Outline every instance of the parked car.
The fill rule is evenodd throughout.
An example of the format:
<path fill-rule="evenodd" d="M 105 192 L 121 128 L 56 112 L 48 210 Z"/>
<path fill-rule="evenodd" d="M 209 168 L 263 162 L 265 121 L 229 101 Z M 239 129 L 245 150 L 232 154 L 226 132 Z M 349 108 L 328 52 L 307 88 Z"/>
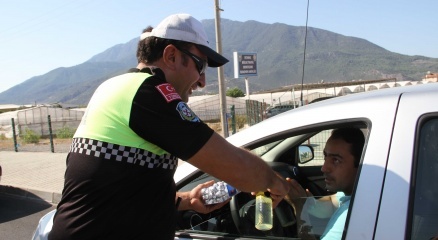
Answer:
<path fill-rule="evenodd" d="M 333 98 L 335 96 L 325 96 L 327 97 L 323 97 L 317 98 L 309 102 L 309 104 L 310 104 L 322 101 Z"/>
<path fill-rule="evenodd" d="M 271 106 L 266 109 L 264 114 L 265 116 L 265 118 L 269 118 L 279 114 L 287 111 L 299 107 L 289 104 L 282 104 L 284 105 L 279 105 Z"/>
<path fill-rule="evenodd" d="M 294 178 L 316 196 L 326 195 L 324 180 L 321 170 L 323 159 L 322 149 L 332 129 L 347 126 L 359 127 L 363 130 L 366 140 L 344 230 L 343 239 L 431 239 L 438 236 L 438 206 L 436 199 L 438 195 L 438 121 L 438 84 L 424 84 L 424 85 L 400 87 L 350 95 L 326 100 L 295 109 L 266 120 L 227 138 L 229 142 L 237 146 L 245 147 L 261 157 L 275 170 L 285 177 Z M 292 207 L 284 201 L 274 210 L 274 227 L 269 231 L 260 231 L 254 228 L 254 197 L 247 193 L 241 192 L 232 198 L 229 204 L 209 214 L 201 214 L 191 211 L 178 212 L 178 229 L 175 234 L 176 239 L 297 239 L 296 220 Z M 200 183 L 214 178 L 188 163 L 180 165 L 174 177 L 178 190 L 188 190 Z M 33 239 L 43 239 L 43 234 L 50 230 L 52 212 L 43 218 Z M 314 225 L 310 233 L 317 237 L 325 226 Z"/>

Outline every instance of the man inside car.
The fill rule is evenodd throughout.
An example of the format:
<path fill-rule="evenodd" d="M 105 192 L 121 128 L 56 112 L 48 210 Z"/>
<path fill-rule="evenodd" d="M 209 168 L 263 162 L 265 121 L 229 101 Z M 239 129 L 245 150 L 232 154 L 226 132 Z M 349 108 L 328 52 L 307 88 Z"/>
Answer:
<path fill-rule="evenodd" d="M 331 135 L 327 141 L 324 150 L 324 163 L 321 169 L 324 174 L 326 187 L 327 191 L 334 193 L 334 194 L 322 197 L 318 199 L 314 198 L 310 192 L 306 190 L 296 181 L 292 179 L 287 179 L 290 184 L 290 190 L 285 199 L 293 206 L 296 212 L 296 216 L 302 218 L 298 223 L 298 231 L 301 238 L 308 239 L 314 237 L 308 234 L 311 227 L 311 223 L 304 221 L 309 219 L 306 215 L 312 215 L 321 218 L 330 218 L 320 238 L 324 240 L 333 239 L 341 239 L 343 233 L 351 196 L 353 192 L 356 177 L 365 141 L 364 135 L 359 128 L 338 128 L 332 131 Z"/>

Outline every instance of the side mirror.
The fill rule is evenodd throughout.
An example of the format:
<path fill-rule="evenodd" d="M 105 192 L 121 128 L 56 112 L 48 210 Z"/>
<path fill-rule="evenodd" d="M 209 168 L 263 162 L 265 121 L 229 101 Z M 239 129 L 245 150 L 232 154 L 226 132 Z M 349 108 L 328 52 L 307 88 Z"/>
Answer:
<path fill-rule="evenodd" d="M 312 146 L 308 145 L 300 145 L 298 148 L 298 159 L 300 164 L 305 163 L 311 161 L 313 158 L 314 160 L 314 150 Z"/>

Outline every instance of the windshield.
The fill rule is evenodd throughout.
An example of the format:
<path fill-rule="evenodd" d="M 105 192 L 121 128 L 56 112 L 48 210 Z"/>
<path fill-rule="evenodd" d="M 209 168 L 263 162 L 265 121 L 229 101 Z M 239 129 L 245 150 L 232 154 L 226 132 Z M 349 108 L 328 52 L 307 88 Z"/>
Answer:
<path fill-rule="evenodd" d="M 284 140 L 280 140 L 278 141 L 272 142 L 261 146 L 251 150 L 251 152 L 258 156 L 262 156 L 276 146 L 281 142 Z"/>

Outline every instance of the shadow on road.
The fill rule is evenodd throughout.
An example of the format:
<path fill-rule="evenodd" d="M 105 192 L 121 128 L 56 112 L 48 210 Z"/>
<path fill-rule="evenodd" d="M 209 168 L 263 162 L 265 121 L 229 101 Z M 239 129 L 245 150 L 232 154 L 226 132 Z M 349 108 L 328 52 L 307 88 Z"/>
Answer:
<path fill-rule="evenodd" d="M 18 219 L 35 214 L 50 208 L 54 208 L 52 204 L 29 192 L 20 189 L 15 191 L 21 194 L 12 194 L 4 192 L 2 188 L 7 188 L 4 186 L 0 186 L 0 224 Z"/>

